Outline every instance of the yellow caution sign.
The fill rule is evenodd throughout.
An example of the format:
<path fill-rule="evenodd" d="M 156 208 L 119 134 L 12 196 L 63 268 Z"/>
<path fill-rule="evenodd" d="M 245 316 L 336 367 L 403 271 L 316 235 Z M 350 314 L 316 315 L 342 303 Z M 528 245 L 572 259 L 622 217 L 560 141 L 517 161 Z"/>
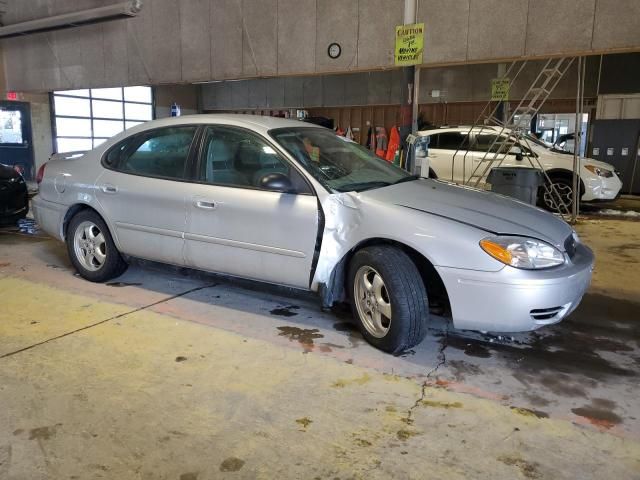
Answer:
<path fill-rule="evenodd" d="M 395 46 L 395 66 L 408 66 L 422 64 L 424 45 L 424 23 L 415 24 L 401 25 L 396 27 Z"/>
<path fill-rule="evenodd" d="M 491 101 L 509 101 L 510 79 L 506 78 L 498 78 L 496 79 L 492 79 L 491 88 Z"/>

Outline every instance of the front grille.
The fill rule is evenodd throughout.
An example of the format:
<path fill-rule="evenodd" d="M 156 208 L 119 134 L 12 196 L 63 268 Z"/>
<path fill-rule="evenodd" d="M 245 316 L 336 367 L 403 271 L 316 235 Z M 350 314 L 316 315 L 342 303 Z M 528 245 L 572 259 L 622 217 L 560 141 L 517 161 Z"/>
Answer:
<path fill-rule="evenodd" d="M 557 316 L 564 308 L 563 306 L 558 306 L 556 307 L 540 309 L 534 309 L 530 311 L 531 317 L 535 320 L 548 320 L 553 318 Z"/>
<path fill-rule="evenodd" d="M 573 235 L 569 235 L 565 241 L 564 244 L 565 251 L 566 251 L 570 259 L 573 259 L 576 253 L 576 243 L 575 239 Z"/>

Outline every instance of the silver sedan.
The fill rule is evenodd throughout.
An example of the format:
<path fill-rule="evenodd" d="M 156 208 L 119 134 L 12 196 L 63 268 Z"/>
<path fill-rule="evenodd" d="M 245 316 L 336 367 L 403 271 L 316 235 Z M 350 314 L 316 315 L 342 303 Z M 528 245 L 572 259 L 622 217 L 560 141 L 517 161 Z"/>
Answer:
<path fill-rule="evenodd" d="M 103 282 L 124 273 L 130 256 L 319 292 L 324 307 L 347 299 L 363 335 L 372 345 L 394 354 L 418 344 L 426 335 L 432 304 L 449 314 L 455 328 L 504 332 L 527 331 L 558 322 L 576 308 L 590 282 L 594 257 L 567 223 L 539 209 L 497 195 L 414 176 L 374 156 L 370 151 L 326 129 L 295 121 L 242 115 L 202 115 L 153 121 L 125 131 L 85 155 L 48 161 L 39 171 L 39 193 L 32 201 L 36 219 L 44 230 L 66 243 L 70 259 L 81 276 L 93 282 Z"/>

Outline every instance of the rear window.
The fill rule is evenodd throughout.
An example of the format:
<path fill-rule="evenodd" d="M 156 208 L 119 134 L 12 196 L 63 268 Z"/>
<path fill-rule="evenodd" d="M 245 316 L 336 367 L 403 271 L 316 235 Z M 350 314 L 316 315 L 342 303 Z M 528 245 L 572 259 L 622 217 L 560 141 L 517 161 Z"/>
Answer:
<path fill-rule="evenodd" d="M 188 157 L 197 126 L 182 126 L 180 127 L 168 127 L 140 133 L 118 144 L 108 151 L 103 160 L 105 166 L 122 172 L 145 176 L 175 179 L 184 179 Z"/>

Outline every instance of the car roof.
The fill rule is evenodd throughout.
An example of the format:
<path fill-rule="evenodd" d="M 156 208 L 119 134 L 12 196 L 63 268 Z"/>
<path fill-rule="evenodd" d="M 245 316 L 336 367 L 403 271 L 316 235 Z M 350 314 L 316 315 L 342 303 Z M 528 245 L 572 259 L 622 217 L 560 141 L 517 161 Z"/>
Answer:
<path fill-rule="evenodd" d="M 478 132 L 497 131 L 496 127 L 487 125 L 485 126 L 480 125 L 478 126 L 446 126 L 418 131 L 417 134 L 419 136 L 427 136 L 436 134 L 440 133 L 451 132 L 464 132 L 466 133 L 470 131 L 474 132 Z"/>
<path fill-rule="evenodd" d="M 265 135 L 272 129 L 281 128 L 307 128 L 326 129 L 320 126 L 302 121 L 265 116 L 238 114 L 214 114 L 204 114 L 188 115 L 176 117 L 171 117 L 148 121 L 135 126 L 117 134 L 94 149 L 101 155 L 105 151 L 117 143 L 133 135 L 147 131 L 163 127 L 193 125 L 224 125 L 248 128 L 253 131 Z"/>
<path fill-rule="evenodd" d="M 276 128 L 312 127 L 321 128 L 316 125 L 307 123 L 297 120 L 288 119 L 266 116 L 239 114 L 223 114 L 214 113 L 212 114 L 200 114 L 166 118 L 149 121 L 144 123 L 144 129 L 155 128 L 177 124 L 217 124 L 244 125 L 252 127 L 259 130 L 268 130 Z"/>

